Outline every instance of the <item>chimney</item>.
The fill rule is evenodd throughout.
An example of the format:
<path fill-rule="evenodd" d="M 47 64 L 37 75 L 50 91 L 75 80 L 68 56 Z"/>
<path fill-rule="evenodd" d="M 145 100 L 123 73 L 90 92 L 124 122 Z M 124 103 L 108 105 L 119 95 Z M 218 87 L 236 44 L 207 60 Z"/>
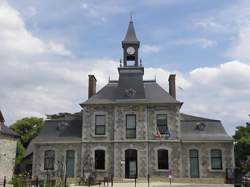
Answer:
<path fill-rule="evenodd" d="M 97 81 L 94 75 L 88 75 L 89 77 L 89 83 L 88 94 L 88 98 L 89 98 L 96 94 L 96 83 Z"/>
<path fill-rule="evenodd" d="M 173 74 L 170 74 L 169 77 L 168 82 L 169 80 L 169 94 L 176 99 L 176 91 L 175 80 L 175 76 L 177 75 Z"/>

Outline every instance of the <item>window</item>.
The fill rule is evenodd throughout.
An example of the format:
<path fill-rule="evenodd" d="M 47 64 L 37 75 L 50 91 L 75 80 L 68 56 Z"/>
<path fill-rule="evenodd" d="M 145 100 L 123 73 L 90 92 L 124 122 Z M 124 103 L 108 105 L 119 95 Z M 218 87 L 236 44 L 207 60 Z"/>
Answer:
<path fill-rule="evenodd" d="M 45 150 L 44 157 L 44 170 L 54 170 L 55 156 L 55 151 L 51 150 L 47 150 L 46 152 Z"/>
<path fill-rule="evenodd" d="M 167 123 L 167 115 L 165 114 L 157 114 L 157 128 L 160 133 L 161 134 L 165 135 L 169 134 L 169 131 Z"/>
<path fill-rule="evenodd" d="M 105 135 L 105 124 L 106 118 L 105 120 L 105 115 L 96 115 L 95 118 L 95 134 L 98 135 Z"/>
<path fill-rule="evenodd" d="M 68 150 L 66 153 L 66 176 L 69 177 L 74 177 L 75 163 L 75 151 L 73 150 Z"/>
<path fill-rule="evenodd" d="M 106 169 L 105 168 L 105 151 L 103 150 L 96 150 L 95 153 L 95 169 L 102 170 Z"/>
<path fill-rule="evenodd" d="M 168 156 L 168 150 L 167 150 L 162 149 L 158 150 L 158 169 L 169 169 Z"/>
<path fill-rule="evenodd" d="M 190 161 L 190 177 L 193 178 L 198 178 L 199 176 L 199 154 L 198 150 L 194 149 L 192 149 L 189 151 Z"/>
<path fill-rule="evenodd" d="M 128 114 L 127 116 L 126 114 L 126 137 L 129 138 L 136 138 L 136 115 L 132 114 Z"/>
<path fill-rule="evenodd" d="M 222 168 L 222 154 L 221 150 L 217 149 L 213 149 L 212 151 L 211 149 L 211 169 L 217 170 L 221 170 Z"/>

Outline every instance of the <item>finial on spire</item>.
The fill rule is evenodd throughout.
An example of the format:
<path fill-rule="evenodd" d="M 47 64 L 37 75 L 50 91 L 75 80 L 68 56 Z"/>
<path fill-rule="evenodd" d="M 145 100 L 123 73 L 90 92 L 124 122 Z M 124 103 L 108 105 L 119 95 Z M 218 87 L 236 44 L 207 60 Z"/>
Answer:
<path fill-rule="evenodd" d="M 130 15 L 130 22 L 133 22 L 133 12 L 131 10 Z"/>
<path fill-rule="evenodd" d="M 142 59 L 140 57 L 140 67 L 142 67 Z"/>

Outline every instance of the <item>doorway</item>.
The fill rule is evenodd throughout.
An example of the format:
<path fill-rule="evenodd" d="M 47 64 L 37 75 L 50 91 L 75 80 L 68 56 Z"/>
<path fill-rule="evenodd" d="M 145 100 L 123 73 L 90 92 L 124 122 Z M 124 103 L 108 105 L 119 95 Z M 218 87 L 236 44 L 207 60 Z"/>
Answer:
<path fill-rule="evenodd" d="M 137 150 L 133 149 L 129 149 L 125 151 L 125 178 L 130 178 L 132 179 L 137 178 Z"/>

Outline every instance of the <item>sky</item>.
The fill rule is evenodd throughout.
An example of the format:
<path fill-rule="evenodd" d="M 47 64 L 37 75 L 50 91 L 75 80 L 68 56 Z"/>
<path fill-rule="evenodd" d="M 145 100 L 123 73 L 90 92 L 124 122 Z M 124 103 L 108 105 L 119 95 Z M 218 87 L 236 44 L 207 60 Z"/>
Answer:
<path fill-rule="evenodd" d="M 144 79 L 155 79 L 164 88 L 168 91 L 168 75 L 175 72 L 177 81 L 177 100 L 184 102 L 180 112 L 221 120 L 227 132 L 233 136 L 236 126 L 243 125 L 249 120 L 250 106 L 250 1 L 244 0 L 143 0 L 136 1 L 130 0 L 76 0 L 72 1 L 64 0 L 45 0 L 41 1 L 33 0 L 0 0 L 0 108 L 9 126 L 19 119 L 32 116 L 43 117 L 47 114 L 52 114 L 62 112 L 77 112 L 81 110 L 79 104 L 87 99 L 88 74 L 94 74 L 97 78 L 97 89 L 101 88 L 107 83 L 109 78 L 118 79 L 117 67 L 122 56 L 121 42 L 125 36 L 131 14 L 132 15 L 138 39 L 141 43 L 139 54 L 145 68 Z"/>

